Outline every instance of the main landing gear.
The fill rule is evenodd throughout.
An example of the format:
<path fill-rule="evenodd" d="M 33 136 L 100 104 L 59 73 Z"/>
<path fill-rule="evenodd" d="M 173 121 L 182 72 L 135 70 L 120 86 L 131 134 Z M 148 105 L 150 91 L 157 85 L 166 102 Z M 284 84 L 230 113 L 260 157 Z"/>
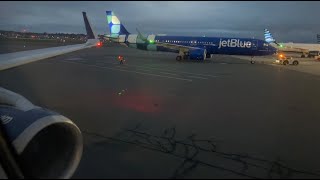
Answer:
<path fill-rule="evenodd" d="M 179 54 L 176 58 L 177 61 L 188 60 L 189 58 L 189 53 L 187 52 L 182 52 L 184 53 L 179 53 Z"/>

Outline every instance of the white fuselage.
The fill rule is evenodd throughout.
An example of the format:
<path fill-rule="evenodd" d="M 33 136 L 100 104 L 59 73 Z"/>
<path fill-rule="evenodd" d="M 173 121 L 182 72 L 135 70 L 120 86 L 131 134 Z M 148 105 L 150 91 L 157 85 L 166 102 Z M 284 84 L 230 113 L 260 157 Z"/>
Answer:
<path fill-rule="evenodd" d="M 320 44 L 315 44 L 299 43 L 284 43 L 284 46 L 291 47 L 291 48 L 295 48 L 308 49 L 310 51 L 320 51 Z"/>
<path fill-rule="evenodd" d="M 273 46 L 279 50 L 284 51 L 304 52 L 315 51 L 320 51 L 320 44 L 316 44 L 300 43 L 295 43 L 289 42 L 291 43 L 278 43 L 282 45 L 282 47 L 277 46 L 276 44 L 272 43 L 272 47 Z"/>

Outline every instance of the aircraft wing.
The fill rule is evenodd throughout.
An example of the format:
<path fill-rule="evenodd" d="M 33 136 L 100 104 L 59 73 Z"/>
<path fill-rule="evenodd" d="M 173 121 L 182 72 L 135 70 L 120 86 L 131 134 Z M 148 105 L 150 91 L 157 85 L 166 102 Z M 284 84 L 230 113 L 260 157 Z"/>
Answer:
<path fill-rule="evenodd" d="M 83 16 L 87 33 L 88 39 L 86 43 L 81 44 L 71 45 L 56 47 L 47 48 L 32 50 L 4 54 L 0 54 L 0 70 L 3 70 L 29 63 L 48 58 L 79 50 L 96 46 L 99 41 L 93 31 L 88 20 L 85 12 L 83 12 Z"/>
<path fill-rule="evenodd" d="M 202 49 L 198 47 L 188 46 L 180 45 L 176 44 L 166 43 L 159 42 L 155 42 L 155 45 L 165 47 L 171 49 L 177 50 L 185 52 L 185 51 L 189 51 L 191 49 Z"/>
<path fill-rule="evenodd" d="M 118 37 L 113 37 L 110 35 L 104 35 L 103 37 L 108 40 L 109 39 L 114 40 L 118 40 L 120 38 Z"/>
<path fill-rule="evenodd" d="M 154 42 L 152 43 L 156 45 L 156 46 L 160 46 L 175 50 L 176 50 L 184 52 L 189 51 L 191 49 L 202 49 L 198 47 L 186 46 L 176 44 L 166 43 L 158 42 Z M 150 43 L 147 38 L 142 35 L 140 31 L 136 28 L 136 29 L 138 33 L 138 38 L 148 43 Z"/>

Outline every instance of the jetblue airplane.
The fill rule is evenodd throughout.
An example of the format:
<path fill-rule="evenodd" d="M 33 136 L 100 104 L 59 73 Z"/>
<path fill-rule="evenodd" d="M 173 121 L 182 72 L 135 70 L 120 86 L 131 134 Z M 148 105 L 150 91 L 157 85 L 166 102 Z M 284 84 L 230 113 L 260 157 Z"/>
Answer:
<path fill-rule="evenodd" d="M 237 38 L 215 37 L 201 37 L 179 36 L 155 35 L 149 35 L 145 37 L 137 30 L 139 34 L 132 34 L 128 32 L 124 26 L 117 17 L 112 11 L 106 11 L 107 19 L 108 26 L 110 31 L 110 35 L 104 36 L 111 41 L 120 43 L 127 46 L 136 48 L 144 50 L 155 51 L 162 51 L 179 53 L 175 60 L 180 61 L 183 59 L 204 60 L 207 58 L 211 58 L 213 54 L 240 55 L 255 56 L 272 55 L 276 53 L 276 48 L 272 47 L 270 44 L 263 40 L 250 38 Z M 250 62 L 254 64 L 254 61 Z"/>
<path fill-rule="evenodd" d="M 291 43 L 293 42 L 285 43 L 278 43 L 273 37 L 271 33 L 268 29 L 265 29 L 264 32 L 265 41 L 269 43 L 274 47 L 278 49 L 278 51 L 285 52 L 291 52 L 298 53 L 302 53 L 301 57 L 303 58 L 304 57 L 308 55 L 312 52 L 320 52 L 320 44 L 302 43 Z"/>

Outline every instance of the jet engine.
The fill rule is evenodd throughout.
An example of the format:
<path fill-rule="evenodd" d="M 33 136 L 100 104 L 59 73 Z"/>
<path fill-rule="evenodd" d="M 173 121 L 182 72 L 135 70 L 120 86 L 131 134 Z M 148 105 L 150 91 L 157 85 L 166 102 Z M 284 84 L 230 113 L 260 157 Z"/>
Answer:
<path fill-rule="evenodd" d="M 189 51 L 189 58 L 193 60 L 205 60 L 206 56 L 206 49 L 193 49 Z"/>
<path fill-rule="evenodd" d="M 7 143 L 9 145 L 16 155 L 16 163 L 25 178 L 71 178 L 79 163 L 82 155 L 83 143 L 81 132 L 79 128 L 69 119 L 53 111 L 33 105 L 33 104 L 22 96 L 13 92 L 0 87 L 0 117 L 2 125 L 1 129 Z"/>

